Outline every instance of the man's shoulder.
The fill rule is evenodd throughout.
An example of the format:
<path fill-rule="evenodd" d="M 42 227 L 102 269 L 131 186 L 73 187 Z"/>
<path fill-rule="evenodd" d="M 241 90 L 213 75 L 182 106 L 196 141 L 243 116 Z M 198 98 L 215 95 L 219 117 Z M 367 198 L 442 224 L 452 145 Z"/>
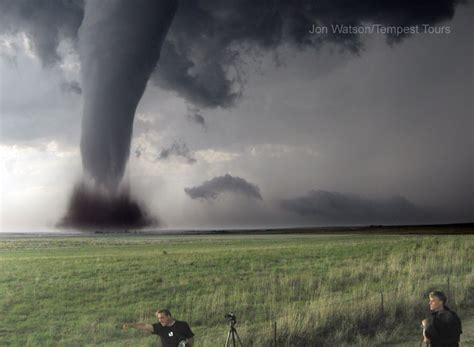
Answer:
<path fill-rule="evenodd" d="M 153 329 L 153 333 L 155 334 L 161 331 L 163 331 L 163 326 L 159 323 L 155 323 L 153 324 L 152 325 Z"/>
<path fill-rule="evenodd" d="M 189 325 L 186 321 L 182 321 L 176 320 L 174 324 L 177 326 L 189 326 Z"/>
<path fill-rule="evenodd" d="M 176 321 L 175 324 L 177 331 L 179 331 L 185 335 L 186 337 L 190 337 L 194 336 L 194 334 L 191 329 L 191 328 L 187 322 L 183 321 Z"/>
<path fill-rule="evenodd" d="M 438 318 L 444 321 L 448 321 L 455 320 L 459 319 L 459 318 L 455 311 L 449 310 L 441 310 L 443 311 L 439 311 L 437 315 Z"/>

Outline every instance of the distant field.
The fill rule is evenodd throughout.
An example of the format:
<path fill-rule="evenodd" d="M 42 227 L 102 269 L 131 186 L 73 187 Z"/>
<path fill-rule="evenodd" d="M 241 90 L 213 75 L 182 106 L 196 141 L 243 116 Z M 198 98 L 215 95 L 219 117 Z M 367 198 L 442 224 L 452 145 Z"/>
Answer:
<path fill-rule="evenodd" d="M 228 328 L 223 314 L 234 310 L 238 319 L 237 328 L 245 346 L 273 346 L 273 325 L 276 321 L 278 346 L 375 346 L 390 342 L 404 341 L 406 337 L 419 333 L 419 321 L 426 315 L 427 293 L 436 288 L 447 292 L 453 301 L 452 305 L 462 316 L 469 317 L 473 312 L 472 299 L 474 292 L 474 235 L 376 235 L 339 233 L 335 235 L 205 235 L 183 236 L 131 235 L 0 237 L 0 346 L 158 346 L 157 338 L 133 330 L 125 332 L 120 328 L 123 322 L 155 322 L 153 314 L 158 307 L 168 307 L 177 318 L 188 320 L 197 336 L 195 347 L 223 346 Z"/>

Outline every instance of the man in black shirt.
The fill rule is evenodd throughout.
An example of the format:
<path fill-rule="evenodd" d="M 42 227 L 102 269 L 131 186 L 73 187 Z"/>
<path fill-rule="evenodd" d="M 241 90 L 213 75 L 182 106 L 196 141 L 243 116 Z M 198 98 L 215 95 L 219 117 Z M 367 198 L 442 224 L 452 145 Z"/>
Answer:
<path fill-rule="evenodd" d="M 449 309 L 446 305 L 447 298 L 445 294 L 439 291 L 434 291 L 429 294 L 429 301 L 430 309 L 432 312 L 430 318 L 422 321 L 424 341 L 432 347 L 459 347 L 459 342 L 462 331 L 461 321 L 455 312 Z"/>
<path fill-rule="evenodd" d="M 187 346 L 191 347 L 194 343 L 194 334 L 191 330 L 187 322 L 175 320 L 172 316 L 170 311 L 166 309 L 161 309 L 156 312 L 156 316 L 160 322 L 155 324 L 135 323 L 125 323 L 123 326 L 124 329 L 133 328 L 144 331 L 160 336 L 162 347 L 176 347 Z"/>

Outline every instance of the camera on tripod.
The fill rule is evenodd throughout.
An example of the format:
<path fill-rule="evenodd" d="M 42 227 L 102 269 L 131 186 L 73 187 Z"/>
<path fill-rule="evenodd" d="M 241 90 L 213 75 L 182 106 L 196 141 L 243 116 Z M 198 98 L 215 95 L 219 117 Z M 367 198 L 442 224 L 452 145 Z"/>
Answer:
<path fill-rule="evenodd" d="M 231 323 L 235 324 L 237 321 L 236 315 L 232 312 L 228 312 L 230 313 L 226 313 L 224 317 Z"/>
<path fill-rule="evenodd" d="M 239 346 L 242 347 L 242 343 L 235 327 L 237 320 L 236 315 L 232 312 L 228 312 L 230 313 L 226 313 L 224 317 L 226 318 L 229 323 L 229 329 L 225 345 L 225 347 L 235 347 Z"/>

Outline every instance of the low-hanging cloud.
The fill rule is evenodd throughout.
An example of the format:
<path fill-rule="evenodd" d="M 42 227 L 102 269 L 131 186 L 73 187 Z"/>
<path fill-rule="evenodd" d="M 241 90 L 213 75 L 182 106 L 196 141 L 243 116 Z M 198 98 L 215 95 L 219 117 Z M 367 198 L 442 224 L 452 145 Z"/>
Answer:
<path fill-rule="evenodd" d="M 158 157 L 159 160 L 164 160 L 168 159 L 172 156 L 174 156 L 181 157 L 185 159 L 187 163 L 192 164 L 196 163 L 197 160 L 194 158 L 192 153 L 188 147 L 184 142 L 175 141 L 167 148 L 163 149 L 160 153 Z"/>
<path fill-rule="evenodd" d="M 189 121 L 199 125 L 205 130 L 207 130 L 207 126 L 206 121 L 203 115 L 201 114 L 199 109 L 197 108 L 189 108 L 188 106 L 188 113 L 187 118 Z"/>
<path fill-rule="evenodd" d="M 65 81 L 61 83 L 61 89 L 66 92 L 68 93 L 72 93 L 77 94 L 79 95 L 82 94 L 82 89 L 78 81 Z"/>
<path fill-rule="evenodd" d="M 139 147 L 135 148 L 134 154 L 136 158 L 140 158 L 142 154 L 143 148 L 141 146 L 137 146 Z"/>
<path fill-rule="evenodd" d="M 47 0 L 33 1 L 27 0 L 2 0 L 0 3 L 0 34 L 15 34 L 19 32 L 24 32 L 31 40 L 32 44 L 32 48 L 40 58 L 43 66 L 52 66 L 61 62 L 61 59 L 57 51 L 58 46 L 61 40 L 65 39 L 69 39 L 76 43 L 78 31 L 84 16 L 84 2 L 81 0 Z"/>
<path fill-rule="evenodd" d="M 259 187 L 256 185 L 248 182 L 243 178 L 231 176 L 230 174 L 225 174 L 227 175 L 216 177 L 203 183 L 199 186 L 184 189 L 185 193 L 192 199 L 215 200 L 220 194 L 230 192 L 230 193 L 239 194 L 251 199 L 262 200 Z"/>
<path fill-rule="evenodd" d="M 290 199 L 285 199 L 280 202 L 281 209 L 294 213 L 316 222 L 332 224 L 399 224 L 422 223 L 429 221 L 429 214 L 421 208 L 415 205 L 405 198 L 401 196 L 395 196 L 388 199 L 374 200 L 363 198 L 358 195 L 320 190 L 310 190 L 307 195 Z"/>
<path fill-rule="evenodd" d="M 226 72 L 226 67 L 223 62 L 225 59 L 221 56 L 226 53 L 212 52 L 206 52 L 206 57 L 198 60 L 191 57 L 190 47 L 178 49 L 176 43 L 168 41 L 163 44 L 160 58 L 163 68 L 156 70 L 152 77 L 152 81 L 161 88 L 171 90 L 190 102 L 201 107 L 232 107 L 242 94 L 241 88 L 237 90 L 234 87 L 234 80 L 229 79 Z M 193 45 L 190 41 L 188 45 Z"/>

